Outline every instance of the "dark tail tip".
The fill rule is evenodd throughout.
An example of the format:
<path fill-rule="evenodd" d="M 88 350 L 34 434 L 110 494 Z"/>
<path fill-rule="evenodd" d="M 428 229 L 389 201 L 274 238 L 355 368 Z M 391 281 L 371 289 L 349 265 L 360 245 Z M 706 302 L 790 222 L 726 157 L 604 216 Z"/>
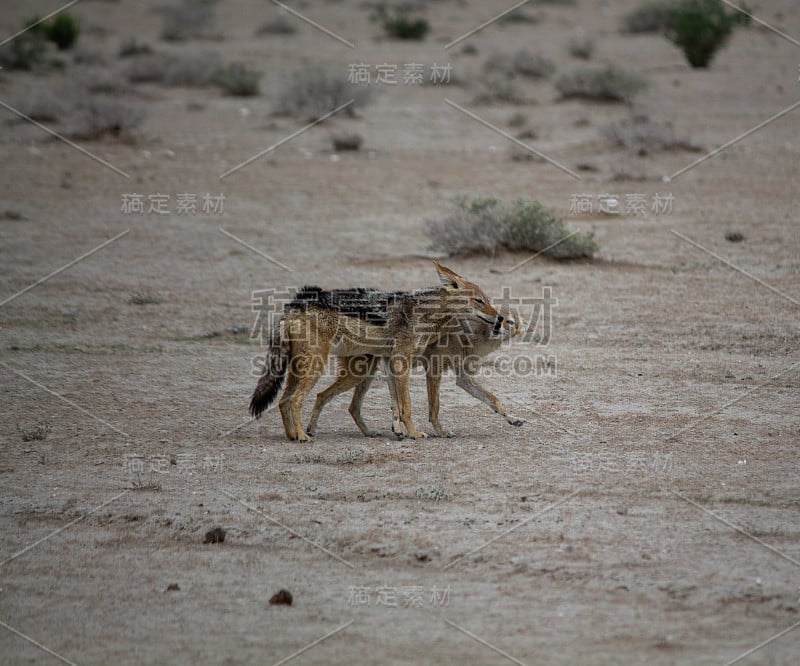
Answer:
<path fill-rule="evenodd" d="M 257 419 L 275 400 L 283 385 L 285 376 L 286 364 L 283 359 L 278 359 L 278 362 L 273 365 L 269 360 L 264 373 L 260 378 L 252 396 L 249 408 L 250 414 Z"/>

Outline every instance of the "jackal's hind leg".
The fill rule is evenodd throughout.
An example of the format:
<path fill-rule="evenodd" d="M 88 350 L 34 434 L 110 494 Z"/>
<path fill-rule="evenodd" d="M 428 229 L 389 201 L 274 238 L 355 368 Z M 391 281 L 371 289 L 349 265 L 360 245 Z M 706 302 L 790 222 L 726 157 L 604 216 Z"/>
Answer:
<path fill-rule="evenodd" d="M 314 387 L 323 373 L 330 349 L 330 347 L 321 346 L 300 357 L 296 358 L 290 371 L 296 371 L 298 378 L 298 386 L 294 393 L 289 400 L 289 410 L 297 441 L 306 442 L 313 438 L 304 430 L 302 423 L 302 408 L 307 396 Z"/>
<path fill-rule="evenodd" d="M 285 431 L 286 436 L 289 441 L 293 441 L 297 438 L 291 413 L 290 401 L 297 389 L 298 385 L 298 377 L 291 371 L 287 373 L 286 386 L 279 401 L 279 408 Z"/>
<path fill-rule="evenodd" d="M 380 431 L 369 428 L 364 421 L 361 413 L 363 400 L 373 381 L 374 375 L 366 377 L 356 386 L 349 408 L 349 412 L 359 428 L 366 437 L 377 437 L 381 435 Z"/>

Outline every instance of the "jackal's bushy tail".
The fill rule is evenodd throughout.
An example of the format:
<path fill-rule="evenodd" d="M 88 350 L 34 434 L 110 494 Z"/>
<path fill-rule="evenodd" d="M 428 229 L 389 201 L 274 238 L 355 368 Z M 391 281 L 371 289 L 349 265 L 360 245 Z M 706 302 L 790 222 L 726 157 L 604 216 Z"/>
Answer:
<path fill-rule="evenodd" d="M 264 371 L 259 380 L 253 394 L 250 404 L 250 414 L 257 419 L 274 401 L 283 385 L 290 357 L 291 343 L 283 339 L 281 325 L 274 327 L 270 337 L 269 350 L 265 363 Z"/>

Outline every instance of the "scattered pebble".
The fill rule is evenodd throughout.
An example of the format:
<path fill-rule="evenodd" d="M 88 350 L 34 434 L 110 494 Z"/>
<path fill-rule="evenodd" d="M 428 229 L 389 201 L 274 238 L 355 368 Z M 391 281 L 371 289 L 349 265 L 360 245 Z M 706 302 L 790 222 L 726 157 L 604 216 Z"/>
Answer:
<path fill-rule="evenodd" d="M 724 236 L 727 241 L 734 243 L 742 242 L 744 240 L 744 236 L 741 232 L 735 231 L 727 231 Z"/>
<path fill-rule="evenodd" d="M 285 589 L 281 589 L 270 598 L 269 603 L 272 605 L 286 605 L 291 606 L 293 602 L 293 596 L 289 591 Z"/>
<path fill-rule="evenodd" d="M 205 544 L 222 543 L 225 541 L 226 532 L 223 528 L 219 527 L 215 527 L 206 533 L 204 542 Z"/>
<path fill-rule="evenodd" d="M 167 586 L 166 591 L 180 591 L 180 585 L 176 583 L 172 583 Z"/>

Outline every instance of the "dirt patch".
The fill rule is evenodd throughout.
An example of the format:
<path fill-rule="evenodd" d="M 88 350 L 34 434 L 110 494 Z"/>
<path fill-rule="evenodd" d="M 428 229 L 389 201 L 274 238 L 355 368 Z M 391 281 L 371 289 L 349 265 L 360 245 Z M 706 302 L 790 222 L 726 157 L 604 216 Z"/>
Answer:
<path fill-rule="evenodd" d="M 703 155 L 678 149 L 640 154 L 609 142 L 601 129 L 631 116 L 625 105 L 559 99 L 552 78 L 581 64 L 567 53 L 578 23 L 593 30 L 595 64 L 629 66 L 649 81 L 633 109 L 710 152 L 796 102 L 796 47 L 765 28 L 740 29 L 707 71 L 690 70 L 679 51 L 658 35 L 620 35 L 621 20 L 637 3 L 531 3 L 532 21 L 501 21 L 446 51 L 444 46 L 508 5 L 439 2 L 423 10 L 432 27 L 424 43 L 387 40 L 358 1 L 295 7 L 356 45 L 355 51 L 298 19 L 295 32 L 255 34 L 279 9 L 236 2 L 218 4 L 206 38 L 167 43 L 160 39 L 164 13 L 138 3 L 80 3 L 71 8 L 105 65 L 71 61 L 40 73 L 0 71 L 0 99 L 22 109 L 35 88 L 82 91 L 93 76 L 121 80 L 132 57 L 117 57 L 131 36 L 187 62 L 207 51 L 263 72 L 258 97 L 228 98 L 217 89 L 128 82 L 114 95 L 146 112 L 132 136 L 79 142 L 96 160 L 5 110 L 0 200 L 0 371 L 4 404 L 0 430 L 0 653 L 9 665 L 52 660 L 34 641 L 76 663 L 274 663 L 326 637 L 296 658 L 304 663 L 508 663 L 498 649 L 524 663 L 727 663 L 800 620 L 800 495 L 797 488 L 800 260 L 797 237 L 797 112 L 789 113 L 695 167 L 667 180 Z M 254 291 L 314 285 L 414 289 L 436 284 L 425 221 L 443 217 L 458 197 L 537 198 L 564 218 L 571 231 L 594 231 L 600 249 L 596 260 L 566 263 L 514 254 L 443 261 L 499 299 L 504 294 L 553 299 L 551 328 L 490 358 L 480 378 L 526 425 L 515 429 L 446 379 L 442 387 L 442 423 L 456 438 L 398 441 L 391 436 L 388 390 L 378 381 L 365 400 L 364 419 L 382 435 L 365 440 L 347 413 L 348 395 L 335 399 L 323 414 L 313 445 L 287 444 L 276 410 L 251 423 L 246 412 L 262 347 L 252 340 Z M 333 64 L 346 78 L 350 63 L 377 65 L 422 63 L 425 72 L 450 61 L 454 83 L 372 85 L 370 100 L 354 114 L 337 114 L 221 179 L 222 174 L 302 128 L 309 119 L 272 115 L 287 76 L 303 64 Z M 474 104 L 489 56 L 531 46 L 558 69 L 550 79 L 515 78 L 523 103 Z M 446 98 L 514 136 L 581 176 L 580 182 L 545 159 L 514 160 L 509 140 L 445 102 Z M 796 662 L 800 630 L 792 630 L 747 657 L 755 664 Z M 789 35 L 800 36 L 797 13 L 789 1 L 775 0 L 755 12 Z M 64 93 L 48 126 L 59 133 L 70 127 L 83 102 Z M 18 4 L 0 18 L 9 36 L 29 14 L 53 11 L 42 3 Z M 412 378 L 416 426 L 426 427 L 424 379 Z M 358 150 L 332 151 L 332 137 L 359 136 Z M 225 540 L 204 546 L 207 531 L 224 525 Z M 504 358 L 533 360 L 526 370 L 503 367 Z M 292 605 L 269 604 L 281 589 L 291 590 Z M 133 194 L 142 195 L 143 213 L 130 212 Z"/>

